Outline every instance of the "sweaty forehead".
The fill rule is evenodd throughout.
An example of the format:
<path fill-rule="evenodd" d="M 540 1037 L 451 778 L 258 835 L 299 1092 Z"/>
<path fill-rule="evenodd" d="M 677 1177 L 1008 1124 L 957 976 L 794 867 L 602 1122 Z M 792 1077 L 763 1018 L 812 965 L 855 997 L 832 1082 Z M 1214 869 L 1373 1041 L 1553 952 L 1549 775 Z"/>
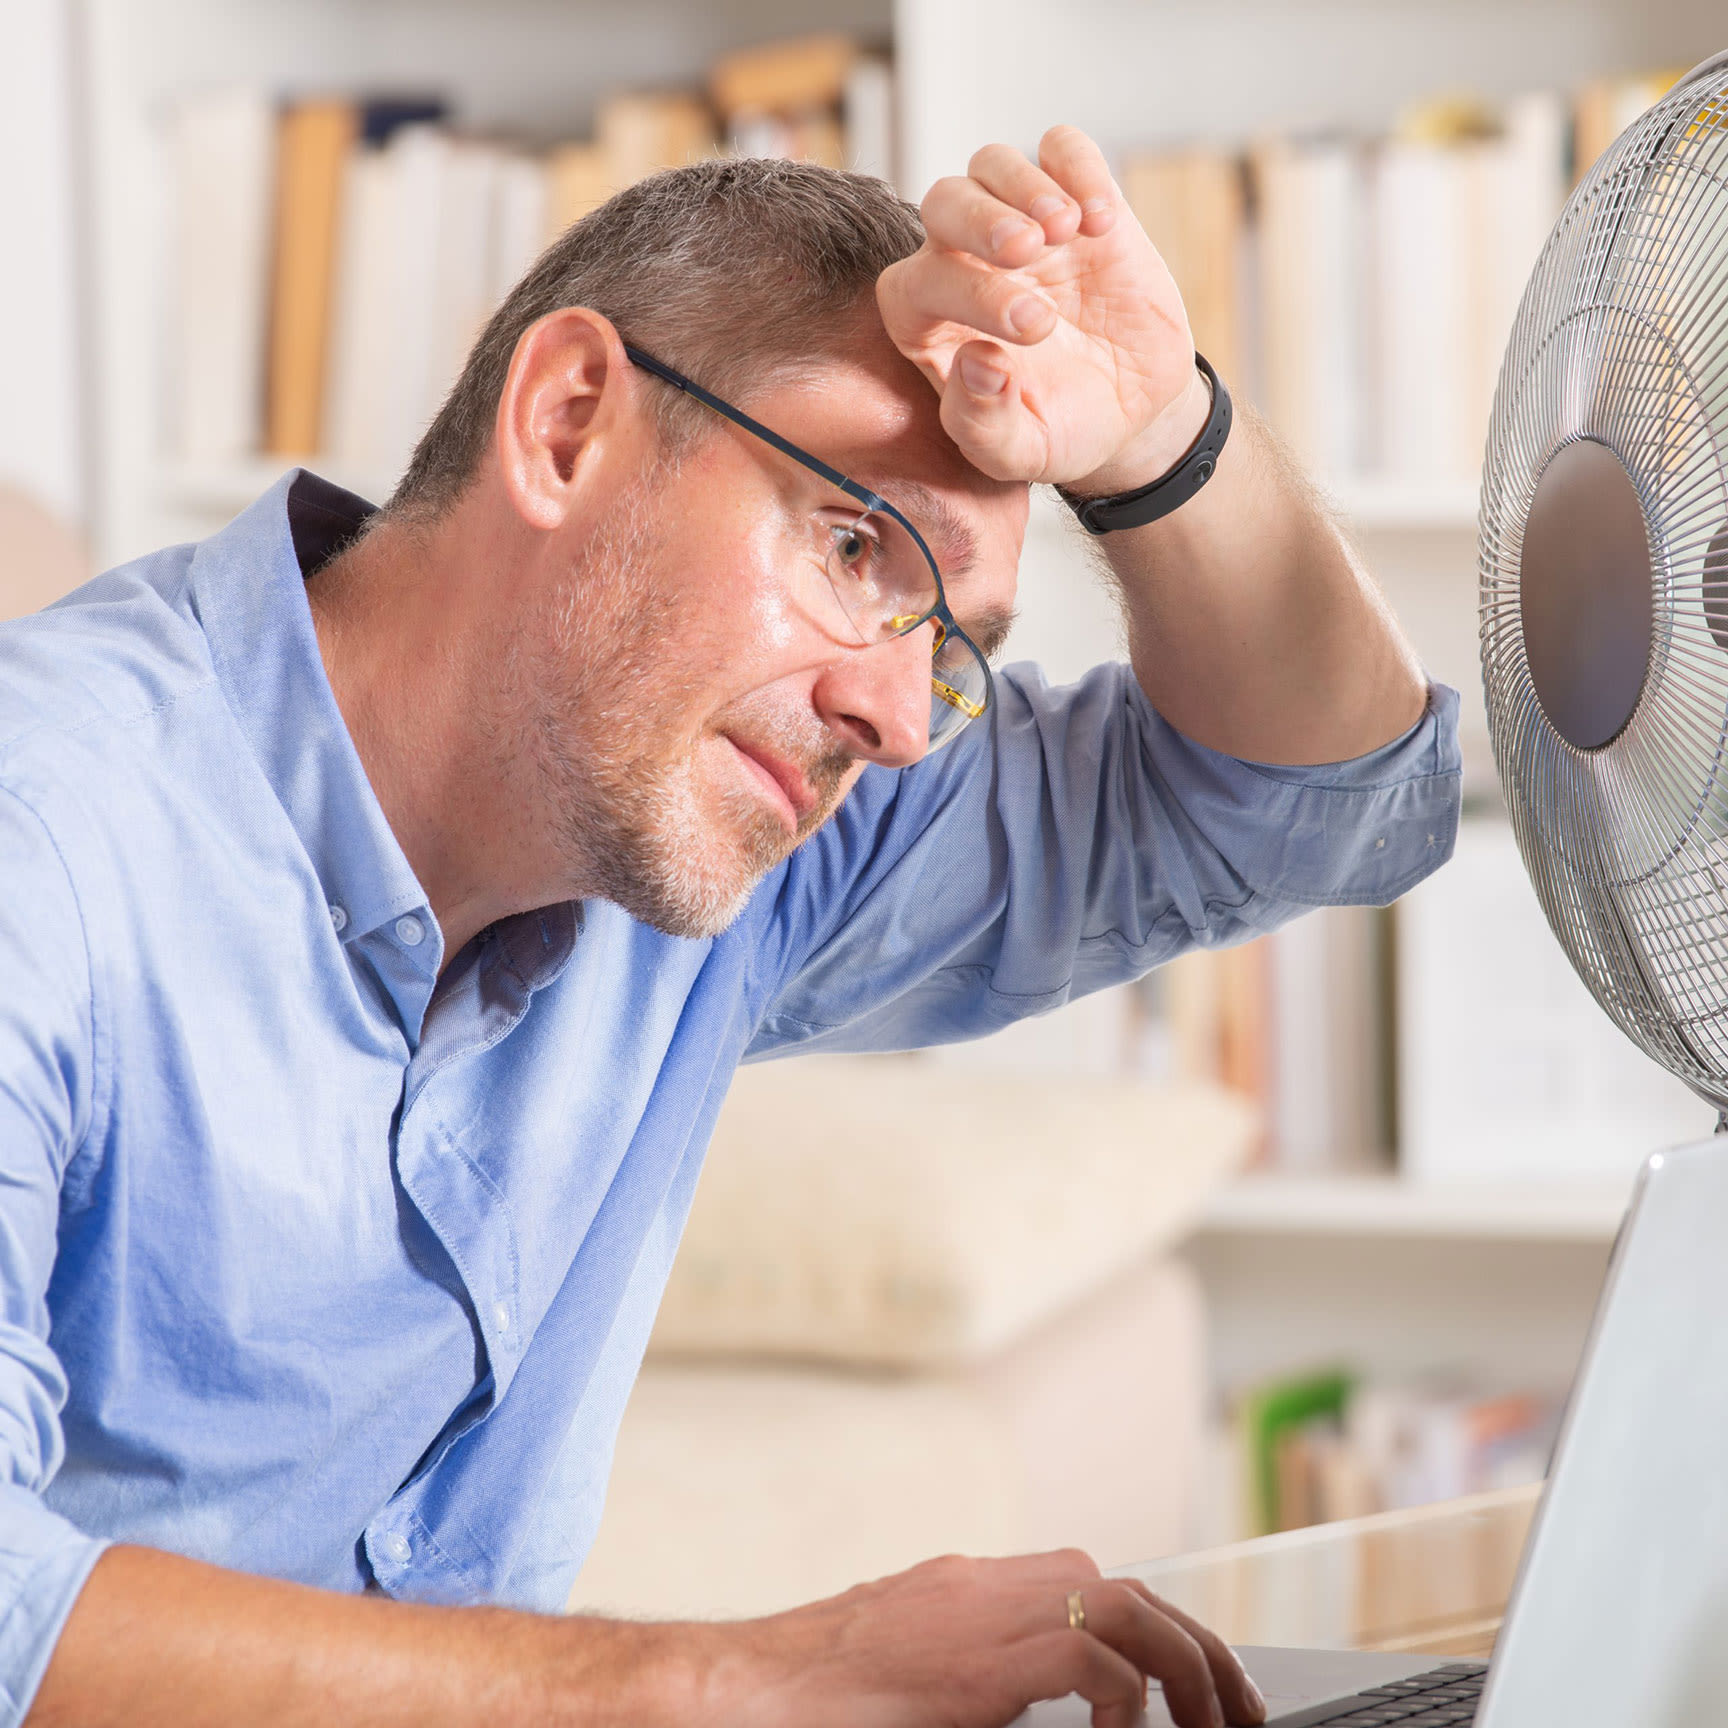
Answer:
<path fill-rule="evenodd" d="M 776 385 L 755 398 L 750 410 L 766 423 L 898 506 L 926 533 L 942 558 L 944 540 L 956 565 L 1017 559 L 1028 506 L 1028 487 L 991 479 L 972 465 L 943 430 L 936 393 L 912 365 L 890 348 L 886 356 L 871 354 L 868 360 L 824 361 L 799 378 Z"/>

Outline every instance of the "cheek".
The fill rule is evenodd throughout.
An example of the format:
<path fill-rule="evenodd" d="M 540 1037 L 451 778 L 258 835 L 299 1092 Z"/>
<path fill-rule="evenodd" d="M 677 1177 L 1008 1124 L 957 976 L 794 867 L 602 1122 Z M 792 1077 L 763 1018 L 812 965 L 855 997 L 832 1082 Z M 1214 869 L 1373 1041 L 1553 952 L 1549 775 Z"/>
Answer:
<path fill-rule="evenodd" d="M 795 671 L 810 645 L 811 624 L 806 596 L 802 600 L 786 569 L 787 550 L 782 526 L 770 518 L 748 526 L 740 524 L 725 544 L 710 544 L 687 568 L 686 595 L 692 620 L 700 619 L 693 647 L 705 657 L 709 680 L 735 692 L 751 689 Z"/>

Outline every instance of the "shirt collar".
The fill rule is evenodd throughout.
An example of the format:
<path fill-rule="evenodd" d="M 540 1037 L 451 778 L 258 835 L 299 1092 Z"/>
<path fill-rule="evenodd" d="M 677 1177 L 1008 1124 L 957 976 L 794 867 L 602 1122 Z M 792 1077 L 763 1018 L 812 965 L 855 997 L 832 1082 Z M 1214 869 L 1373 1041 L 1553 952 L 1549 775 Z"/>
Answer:
<path fill-rule="evenodd" d="M 427 899 L 376 799 L 328 682 L 311 616 L 298 546 L 317 566 L 362 526 L 372 506 L 300 469 L 287 474 L 224 529 L 197 545 L 190 572 L 192 596 L 226 700 L 311 862 L 346 942 L 410 913 L 431 920 Z"/>

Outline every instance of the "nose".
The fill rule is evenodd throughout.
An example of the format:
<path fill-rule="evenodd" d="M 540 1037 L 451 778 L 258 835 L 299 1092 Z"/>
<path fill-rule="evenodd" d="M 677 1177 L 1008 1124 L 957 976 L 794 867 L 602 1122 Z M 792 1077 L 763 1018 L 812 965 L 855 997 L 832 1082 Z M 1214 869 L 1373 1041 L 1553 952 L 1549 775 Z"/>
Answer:
<path fill-rule="evenodd" d="M 928 624 L 903 636 L 863 649 L 847 649 L 824 666 L 814 689 L 814 702 L 824 722 L 841 738 L 856 757 L 884 766 L 907 767 L 928 753 L 934 627 Z"/>

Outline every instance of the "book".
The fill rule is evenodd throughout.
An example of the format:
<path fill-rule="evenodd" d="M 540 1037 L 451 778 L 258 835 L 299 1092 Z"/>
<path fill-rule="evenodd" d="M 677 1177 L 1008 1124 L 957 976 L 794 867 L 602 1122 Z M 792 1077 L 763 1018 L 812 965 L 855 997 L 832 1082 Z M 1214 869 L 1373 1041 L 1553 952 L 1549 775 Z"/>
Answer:
<path fill-rule="evenodd" d="M 345 179 L 333 320 L 325 394 L 323 448 L 349 481 L 367 491 L 382 491 L 377 478 L 385 477 L 389 462 L 383 397 L 379 388 L 380 362 L 390 352 L 391 338 L 395 209 L 392 164 L 381 149 L 362 147 L 353 153 Z"/>
<path fill-rule="evenodd" d="M 167 122 L 173 207 L 171 252 L 175 289 L 171 299 L 175 444 L 182 460 L 222 464 L 255 454 L 262 439 L 276 133 L 275 107 L 262 89 L 237 85 L 178 101 Z"/>
<path fill-rule="evenodd" d="M 461 138 L 450 140 L 440 163 L 441 183 L 435 209 L 435 259 L 430 311 L 431 345 L 415 417 L 421 430 L 428 424 L 459 374 L 469 352 L 496 303 L 494 241 L 503 153 L 491 143 Z"/>
<path fill-rule="evenodd" d="M 1573 182 L 1580 181 L 1611 143 L 1644 112 L 1666 94 L 1684 73 L 1685 68 L 1672 68 L 1589 81 L 1578 90 L 1573 104 Z"/>
<path fill-rule="evenodd" d="M 1373 252 L 1375 311 L 1370 368 L 1375 394 L 1373 413 L 1379 470 L 1391 477 L 1419 483 L 1475 478 L 1481 447 L 1472 440 L 1464 375 L 1468 336 L 1471 178 L 1466 158 L 1457 145 L 1395 138 L 1380 148 L 1373 173 Z"/>
<path fill-rule="evenodd" d="M 1271 143 L 1254 152 L 1253 165 L 1260 220 L 1261 398 L 1268 419 L 1306 465 L 1326 477 L 1359 473 L 1366 465 L 1364 345 L 1368 268 L 1365 171 L 1361 150 L 1349 139 Z"/>
<path fill-rule="evenodd" d="M 603 155 L 607 197 L 662 169 L 681 166 L 715 154 L 718 146 L 713 117 L 706 104 L 692 94 L 676 93 L 619 94 L 602 102 L 596 116 L 595 140 Z"/>
<path fill-rule="evenodd" d="M 1272 1069 L 1269 984 L 1270 942 L 1264 938 L 1227 948 L 1189 950 L 1159 968 L 1157 996 L 1167 1030 L 1160 1042 L 1172 1077 L 1180 1081 L 1222 1085 L 1256 1104 L 1264 1122 L 1269 1105 Z M 1130 1043 L 1146 1047 L 1146 1032 L 1130 1025 Z M 1267 1142 L 1263 1129 L 1255 1148 L 1254 1159 L 1264 1158 Z"/>
<path fill-rule="evenodd" d="M 551 176 L 547 165 L 524 152 L 506 151 L 499 154 L 495 172 L 495 205 L 490 235 L 490 304 L 495 310 L 535 261 L 548 239 Z"/>
<path fill-rule="evenodd" d="M 1245 1474 L 1246 1527 L 1258 1535 L 1444 1501 L 1541 1480 L 1557 1432 L 1561 1400 L 1547 1390 L 1526 1388 L 1503 1390 L 1420 1380 L 1406 1384 L 1364 1380 L 1346 1369 L 1326 1368 L 1279 1378 L 1254 1387 L 1238 1399 L 1234 1424 Z"/>
<path fill-rule="evenodd" d="M 1124 164 L 1121 183 L 1125 199 L 1163 259 L 1183 297 L 1196 346 L 1233 388 L 1245 389 L 1246 195 L 1241 163 L 1233 154 L 1211 149 L 1192 149 L 1131 156 Z"/>
<path fill-rule="evenodd" d="M 789 39 L 726 54 L 714 63 L 708 79 L 709 95 L 722 120 L 728 122 L 741 114 L 797 114 L 837 107 L 845 94 L 847 79 L 859 52 L 856 42 L 844 34 L 824 33 Z"/>
<path fill-rule="evenodd" d="M 344 99 L 296 103 L 283 111 L 278 128 L 266 413 L 265 450 L 277 456 L 303 456 L 320 449 L 343 182 L 360 119 L 355 104 Z"/>
<path fill-rule="evenodd" d="M 389 316 L 376 353 L 372 384 L 378 393 L 377 442 L 366 471 L 393 485 L 434 412 L 446 342 L 441 325 L 443 233 L 457 145 L 443 128 L 415 123 L 399 129 L 379 154 L 386 168 L 387 231 L 391 243 L 384 260 Z"/>
<path fill-rule="evenodd" d="M 1269 1080 L 1272 1164 L 1291 1171 L 1366 1170 L 1384 1163 L 1391 1149 L 1389 1002 L 1385 984 L 1385 913 L 1375 907 L 1319 908 L 1283 927 L 1269 939 L 1272 1073 Z"/>
<path fill-rule="evenodd" d="M 853 60 L 845 73 L 840 102 L 840 112 L 843 134 L 843 165 L 851 171 L 893 182 L 895 176 L 893 75 L 888 61 L 882 56 L 862 55 Z"/>
<path fill-rule="evenodd" d="M 1474 469 L 1484 449 L 1501 363 L 1526 285 L 1563 205 L 1567 182 L 1568 121 L 1565 101 L 1555 92 L 1530 92 L 1511 101 L 1504 111 L 1502 130 L 1493 137 L 1465 143 L 1467 244 L 1462 425 L 1466 456 Z"/>
<path fill-rule="evenodd" d="M 548 242 L 605 202 L 615 190 L 609 173 L 606 152 L 597 143 L 569 143 L 556 148 L 547 159 L 545 174 L 546 178 L 544 239 Z"/>
<path fill-rule="evenodd" d="M 1715 1111 L 1616 1028 L 1575 974 L 1548 926 L 1508 823 L 1483 816 L 1461 823 L 1453 860 L 1397 905 L 1398 1136 L 1400 1165 L 1411 1180 L 1427 1183 L 1597 1179 L 1629 1183 L 1642 1160 L 1666 1144 L 1708 1136 Z"/>

